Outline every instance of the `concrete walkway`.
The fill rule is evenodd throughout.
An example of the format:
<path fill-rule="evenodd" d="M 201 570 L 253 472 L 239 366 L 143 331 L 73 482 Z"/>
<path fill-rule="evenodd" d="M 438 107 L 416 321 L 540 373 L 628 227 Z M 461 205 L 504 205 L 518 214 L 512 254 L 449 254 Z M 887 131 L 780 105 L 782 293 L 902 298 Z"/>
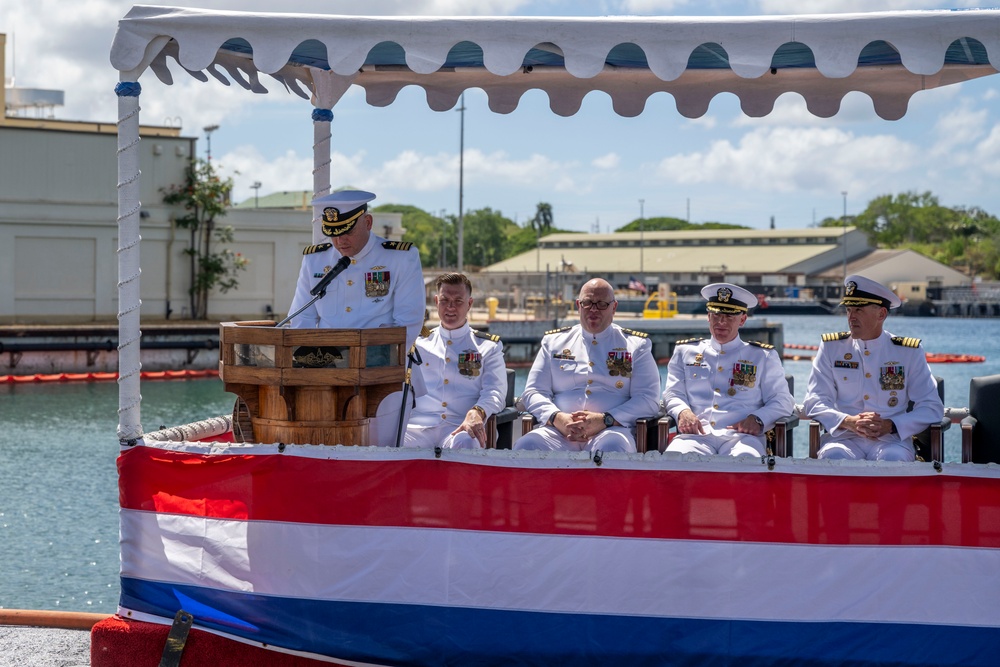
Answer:
<path fill-rule="evenodd" d="M 82 667 L 90 665 L 90 630 L 81 630 L 61 629 L 0 625 L 0 667 Z"/>

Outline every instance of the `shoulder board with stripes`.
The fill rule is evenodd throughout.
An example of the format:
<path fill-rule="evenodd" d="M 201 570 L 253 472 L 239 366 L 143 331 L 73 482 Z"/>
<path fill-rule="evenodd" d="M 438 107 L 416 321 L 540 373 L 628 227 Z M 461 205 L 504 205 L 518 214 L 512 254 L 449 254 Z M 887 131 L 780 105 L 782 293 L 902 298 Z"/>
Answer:
<path fill-rule="evenodd" d="M 432 331 L 425 325 L 423 325 L 419 333 L 419 337 L 424 338 L 425 338 L 429 337 Z"/>
<path fill-rule="evenodd" d="M 480 338 L 489 340 L 493 342 L 500 342 L 500 335 L 492 334 L 476 330 L 473 331 L 474 336 Z"/>
<path fill-rule="evenodd" d="M 621 329 L 623 333 L 643 338 L 648 338 L 650 334 L 634 330 L 622 327 L 624 328 Z"/>
<path fill-rule="evenodd" d="M 821 338 L 823 342 L 829 342 L 846 339 L 850 337 L 850 332 L 834 332 L 832 333 L 828 333 L 822 334 Z"/>
<path fill-rule="evenodd" d="M 325 251 L 332 247 L 332 243 L 323 243 L 307 246 L 303 251 L 303 255 L 307 255 Z"/>
<path fill-rule="evenodd" d="M 919 347 L 922 339 L 910 337 L 894 336 L 890 338 L 895 345 L 908 347 L 915 348 Z"/>
<path fill-rule="evenodd" d="M 690 338 L 682 340 L 676 342 L 675 345 L 681 345 L 696 344 L 706 339 L 703 338 Z"/>
<path fill-rule="evenodd" d="M 766 343 L 755 341 L 747 341 L 748 344 L 752 346 L 759 347 L 765 349 L 774 349 L 774 345 Z"/>
<path fill-rule="evenodd" d="M 572 329 L 572 326 L 568 326 L 560 328 L 551 330 L 545 332 L 545 335 L 547 335 L 559 333 Z"/>
<path fill-rule="evenodd" d="M 393 241 L 386 241 L 381 244 L 383 248 L 393 250 L 409 250 L 412 245 L 412 242 Z"/>

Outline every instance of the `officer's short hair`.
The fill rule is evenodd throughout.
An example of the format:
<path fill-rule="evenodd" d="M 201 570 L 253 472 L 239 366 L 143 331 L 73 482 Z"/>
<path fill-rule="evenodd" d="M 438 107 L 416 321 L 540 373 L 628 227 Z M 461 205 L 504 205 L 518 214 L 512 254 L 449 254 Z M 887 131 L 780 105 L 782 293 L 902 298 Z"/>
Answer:
<path fill-rule="evenodd" d="M 466 275 L 457 272 L 453 273 L 445 273 L 439 276 L 435 282 L 435 287 L 436 291 L 440 291 L 441 286 L 445 284 L 453 285 L 457 285 L 461 284 L 465 286 L 470 296 L 472 295 L 472 286 L 470 281 Z"/>

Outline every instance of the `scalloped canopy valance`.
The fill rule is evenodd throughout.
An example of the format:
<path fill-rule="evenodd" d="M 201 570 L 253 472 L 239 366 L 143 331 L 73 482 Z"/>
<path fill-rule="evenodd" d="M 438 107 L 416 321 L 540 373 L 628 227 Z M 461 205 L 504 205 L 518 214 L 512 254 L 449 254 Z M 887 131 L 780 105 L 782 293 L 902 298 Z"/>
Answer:
<path fill-rule="evenodd" d="M 364 88 L 370 105 L 389 106 L 405 85 L 423 87 L 430 109 L 452 109 L 464 89 L 480 88 L 488 95 L 490 109 L 501 114 L 513 111 L 526 90 L 545 90 L 555 114 L 573 116 L 591 90 L 608 94 L 618 115 L 635 116 L 642 112 L 649 97 L 659 91 L 672 94 L 680 114 L 692 118 L 705 114 L 713 97 L 726 91 L 737 96 L 747 116 L 767 116 L 779 96 L 789 91 L 802 95 L 810 112 L 824 118 L 838 113 L 843 95 L 856 90 L 871 96 L 876 113 L 884 119 L 901 119 L 914 92 L 974 79 L 1000 71 L 1000 10 L 919 11 L 800 16 L 707 18 L 681 17 L 524 18 L 368 17 L 217 11 L 136 5 L 119 23 L 110 58 L 123 81 L 136 81 L 147 68 L 166 84 L 173 83 L 168 58 L 202 81 L 210 77 L 260 93 L 267 93 L 261 74 L 321 108 L 331 109 L 352 84 Z"/>

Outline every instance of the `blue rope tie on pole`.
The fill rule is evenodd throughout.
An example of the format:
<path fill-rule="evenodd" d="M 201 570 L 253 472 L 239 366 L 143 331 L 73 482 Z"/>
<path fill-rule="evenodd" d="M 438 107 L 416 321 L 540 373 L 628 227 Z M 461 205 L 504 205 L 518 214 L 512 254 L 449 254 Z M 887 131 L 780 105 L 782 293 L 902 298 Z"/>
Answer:
<path fill-rule="evenodd" d="M 334 116 L 332 110 L 326 109 L 314 108 L 312 111 L 312 120 L 315 122 L 332 122 Z"/>
<path fill-rule="evenodd" d="M 119 82 L 115 87 L 115 94 L 120 97 L 138 97 L 141 92 L 141 85 L 137 82 Z"/>

